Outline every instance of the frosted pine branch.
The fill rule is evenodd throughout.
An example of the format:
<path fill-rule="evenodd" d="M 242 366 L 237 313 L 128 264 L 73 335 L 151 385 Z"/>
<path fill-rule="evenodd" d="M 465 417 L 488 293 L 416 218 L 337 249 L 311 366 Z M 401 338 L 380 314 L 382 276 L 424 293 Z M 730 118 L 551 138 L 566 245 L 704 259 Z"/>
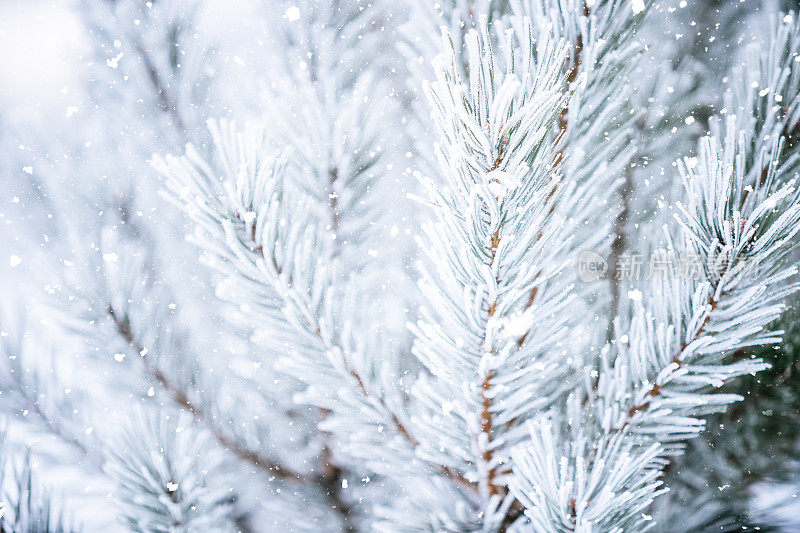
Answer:
<path fill-rule="evenodd" d="M 424 181 L 436 218 L 426 225 L 423 245 L 432 266 L 425 269 L 422 288 L 431 303 L 414 330 L 418 338 L 413 351 L 432 376 L 421 380 L 415 391 L 426 411 L 416 424 L 424 438 L 420 453 L 463 474 L 479 485 L 478 513 L 490 513 L 498 498 L 504 499 L 509 447 L 520 440 L 519 432 L 532 410 L 546 406 L 546 399 L 555 393 L 553 380 L 563 371 L 548 356 L 547 349 L 557 350 L 564 331 L 561 310 L 569 301 L 566 286 L 552 285 L 537 306 L 522 313 L 530 291 L 556 276 L 563 266 L 551 260 L 545 249 L 558 253 L 561 226 L 545 204 L 557 157 L 546 141 L 565 102 L 562 68 L 566 53 L 562 43 L 540 40 L 534 44 L 529 24 L 520 35 L 509 33 L 498 54 L 493 51 L 486 26 L 467 35 L 469 79 L 462 79 L 456 52 L 448 33 L 444 34 L 445 54 L 441 57 L 436 80 L 428 90 L 439 135 L 440 184 L 428 178 Z M 539 322 L 536 338 L 521 346 L 517 340 L 530 322 Z M 438 433 L 441 427 L 451 427 L 446 436 Z M 545 403 L 525 401 L 538 395 Z"/>
<path fill-rule="evenodd" d="M 743 134 L 738 137 L 733 116 L 729 121 L 729 134 L 722 147 L 714 138 L 702 139 L 697 165 L 682 168 L 687 199 L 679 215 L 684 245 L 700 256 L 705 282 L 668 281 L 652 288 L 655 295 L 648 305 L 639 305 L 625 339 L 618 339 L 616 360 L 601 369 L 597 397 L 589 400 L 600 434 L 599 442 L 587 449 L 539 437 L 541 426 L 532 429 L 536 444 L 518 457 L 529 464 L 518 472 L 523 478 L 512 486 L 531 499 L 531 518 L 545 524 L 549 513 L 568 517 L 553 531 L 576 530 L 597 519 L 597 513 L 606 505 L 582 471 L 584 464 L 607 470 L 606 476 L 622 468 L 618 461 L 631 471 L 623 486 L 629 491 L 638 485 L 648 487 L 624 506 L 626 518 L 615 518 L 608 524 L 643 524 L 639 511 L 646 508 L 658 494 L 656 478 L 663 461 L 676 451 L 675 443 L 698 434 L 703 430 L 702 415 L 722 409 L 740 397 L 709 392 L 731 378 L 765 369 L 761 360 L 726 361 L 726 356 L 743 347 L 777 342 L 780 335 L 764 328 L 781 315 L 783 299 L 797 290 L 795 266 L 786 266 L 783 260 L 796 233 L 800 207 L 793 180 L 782 183 L 773 159 L 778 152 L 761 155 L 766 160 L 767 178 L 742 200 L 745 193 L 746 154 Z M 567 464 L 575 462 L 565 473 L 571 487 L 564 497 L 547 491 L 565 483 L 543 468 L 533 468 L 532 455 L 559 456 L 566 451 Z"/>
<path fill-rule="evenodd" d="M 19 461 L 8 460 L 11 456 L 8 452 L 11 445 L 6 440 L 5 429 L 0 435 L 0 496 L 0 530 L 10 533 L 40 532 L 45 533 L 71 533 L 80 531 L 80 527 L 74 524 L 73 520 L 66 516 L 60 504 L 48 488 L 43 486 L 31 462 L 30 455 L 25 455 L 23 460 Z"/>
<path fill-rule="evenodd" d="M 368 428 L 380 425 L 393 432 L 408 447 L 417 444 L 403 421 L 402 407 L 384 398 L 378 383 L 373 383 L 363 369 L 355 366 L 358 346 L 341 337 L 325 297 L 331 294 L 330 278 L 336 265 L 328 262 L 335 243 L 326 236 L 312 216 L 311 199 L 284 181 L 284 161 L 267 155 L 262 129 L 250 126 L 244 133 L 236 133 L 233 125 L 221 124 L 221 130 L 212 125 L 224 174 L 223 181 L 218 180 L 209 166 L 190 149 L 186 157 L 157 163 L 172 179 L 170 186 L 177 201 L 182 202 L 199 225 L 198 242 L 207 249 L 209 261 L 231 277 L 233 282 L 246 284 L 249 292 L 259 297 L 252 303 L 269 326 L 262 332 L 280 340 L 289 356 L 281 361 L 294 376 L 301 380 L 313 378 L 303 395 L 323 409 L 353 411 L 361 419 L 350 420 Z M 321 397 L 313 393 L 326 385 L 350 392 L 338 398 Z M 195 187 L 206 193 L 204 197 L 191 197 Z M 362 438 L 357 433 L 349 438 Z"/>
<path fill-rule="evenodd" d="M 796 317 L 788 312 L 797 292 L 799 47 L 797 15 L 778 12 L 777 0 L 746 2 L 679 0 L 479 0 L 414 1 L 299 0 L 286 3 L 117 0 L 77 5 L 88 55 L 79 59 L 80 89 L 59 82 L 67 109 L 37 120 L 38 104 L 3 115 L 1 174 L 9 176 L 9 204 L 0 212 L 8 238 L 9 307 L 3 315 L 0 402 L 10 437 L 0 448 L 6 465 L 34 465 L 62 509 L 89 530 L 178 531 L 351 531 L 612 532 L 791 525 L 792 504 L 769 495 L 794 492 L 796 435 L 793 345 Z M 3 468 L 1 530 L 69 530 L 25 469 Z M 26 328 L 14 328 L 13 316 L 25 314 Z"/>

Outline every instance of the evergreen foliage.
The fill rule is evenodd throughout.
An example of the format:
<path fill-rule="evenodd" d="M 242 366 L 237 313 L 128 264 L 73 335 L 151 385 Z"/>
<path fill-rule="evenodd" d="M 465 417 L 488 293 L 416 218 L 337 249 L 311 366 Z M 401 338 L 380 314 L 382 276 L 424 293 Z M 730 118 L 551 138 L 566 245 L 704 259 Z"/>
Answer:
<path fill-rule="evenodd" d="M 233 39 L 218 17 L 235 8 L 197 0 L 104 0 L 76 4 L 92 44 L 80 104 L 91 110 L 59 134 L 61 147 L 26 123 L 2 149 L 25 174 L 10 225 L 31 251 L 3 315 L 0 406 L 9 434 L 0 441 L 0 532 L 64 532 L 108 527 L 137 532 L 372 531 L 590 532 L 791 530 L 796 527 L 800 398 L 797 245 L 800 226 L 800 25 L 794 12 L 778 2 L 654 0 L 407 0 L 309 0 L 245 3 Z M 85 490 L 67 489 L 62 469 L 85 477 Z"/>

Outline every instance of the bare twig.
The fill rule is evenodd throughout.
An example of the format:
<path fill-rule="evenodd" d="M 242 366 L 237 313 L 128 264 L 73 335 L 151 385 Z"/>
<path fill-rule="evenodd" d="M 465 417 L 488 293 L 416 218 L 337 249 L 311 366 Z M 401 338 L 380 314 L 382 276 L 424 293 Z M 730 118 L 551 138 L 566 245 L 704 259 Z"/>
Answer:
<path fill-rule="evenodd" d="M 631 196 L 633 192 L 633 173 L 636 157 L 626 168 L 623 183 L 619 190 L 621 208 L 614 221 L 613 230 L 614 238 L 612 242 L 609 256 L 607 273 L 609 284 L 610 299 L 606 337 L 607 341 L 612 340 L 614 333 L 614 321 L 619 312 L 621 281 L 618 275 L 621 259 L 628 245 L 627 225 L 631 207 Z"/>
<path fill-rule="evenodd" d="M 186 131 L 186 126 L 178 107 L 177 100 L 173 94 L 168 84 L 164 82 L 152 58 L 150 53 L 139 40 L 135 39 L 133 45 L 141 59 L 149 80 L 158 97 L 159 107 L 171 117 L 174 124 L 181 135 L 185 135 Z"/>

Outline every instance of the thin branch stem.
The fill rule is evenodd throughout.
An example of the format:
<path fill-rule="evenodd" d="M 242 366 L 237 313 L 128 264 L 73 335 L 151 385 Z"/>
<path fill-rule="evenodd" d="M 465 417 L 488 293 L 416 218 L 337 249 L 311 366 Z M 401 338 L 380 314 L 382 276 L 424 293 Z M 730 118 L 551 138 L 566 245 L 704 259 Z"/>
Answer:
<path fill-rule="evenodd" d="M 492 409 L 492 399 L 491 395 L 492 381 L 495 375 L 494 369 L 490 369 L 483 378 L 480 387 L 480 399 L 481 403 L 480 418 L 480 431 L 486 438 L 485 448 L 482 452 L 481 459 L 487 467 L 485 482 L 485 491 L 489 497 L 503 493 L 505 489 L 497 485 L 495 479 L 497 474 L 494 468 L 489 466 L 493 459 L 492 442 L 494 437 Z M 488 266 L 493 267 L 497 259 L 497 254 L 501 237 L 501 223 L 493 233 L 489 245 L 489 256 Z M 488 322 L 495 314 L 500 300 L 497 296 L 488 308 L 486 320 L 488 326 Z M 492 167 L 486 173 L 490 173 L 497 169 L 502 163 L 502 154 L 495 161 Z M 484 344 L 486 343 L 488 332 L 488 327 L 484 330 Z M 495 348 L 491 345 L 489 353 L 494 354 Z M 494 281 L 499 285 L 500 281 L 497 276 Z"/>
<path fill-rule="evenodd" d="M 133 44 L 141 59 L 149 80 L 158 97 L 159 107 L 171 117 L 175 127 L 181 136 L 186 136 L 186 126 L 178 107 L 177 100 L 172 93 L 169 86 L 163 80 L 152 58 L 150 53 L 144 46 L 139 39 L 134 39 Z"/>
<path fill-rule="evenodd" d="M 128 40 L 140 58 L 147 75 L 147 78 L 156 93 L 158 102 L 158 107 L 170 116 L 179 136 L 185 139 L 187 131 L 186 128 L 186 123 L 178 107 L 177 99 L 172 92 L 169 84 L 164 81 L 149 50 L 145 46 L 142 42 L 140 35 L 134 36 L 129 35 L 124 29 L 120 29 L 120 38 Z M 117 17 L 110 4 L 106 4 L 109 20 L 113 20 Z"/>
<path fill-rule="evenodd" d="M 327 188 L 328 194 L 328 205 L 330 217 L 330 230 L 333 235 L 334 243 L 332 254 L 334 259 L 340 255 L 341 251 L 341 216 L 338 203 L 338 194 L 335 187 L 339 177 L 339 172 L 338 167 L 334 166 L 329 169 L 328 174 Z"/>
<path fill-rule="evenodd" d="M 171 381 L 167 375 L 152 358 L 151 354 L 137 337 L 127 316 L 119 314 L 112 304 L 108 304 L 107 313 L 114 325 L 117 332 L 135 353 L 135 357 L 141 360 L 148 375 L 157 382 L 170 398 L 177 406 L 191 414 L 193 418 L 204 425 L 221 446 L 240 459 L 252 465 L 281 479 L 300 482 L 310 482 L 304 475 L 294 471 L 271 458 L 260 455 L 221 430 L 198 404 L 190 399 L 187 394 Z"/>
<path fill-rule="evenodd" d="M 711 319 L 711 313 L 718 308 L 719 301 L 711 297 L 708 301 L 710 309 L 706 317 L 700 327 L 690 340 L 683 342 L 680 347 L 673 356 L 670 363 L 677 365 L 676 370 L 683 366 L 685 359 L 684 354 L 689 345 L 702 337 Z M 618 429 L 612 431 L 612 433 L 622 433 L 630 424 L 636 414 L 643 411 L 649 407 L 652 400 L 656 398 L 662 389 L 662 387 L 656 383 L 655 382 L 645 394 L 644 398 L 640 402 L 633 405 L 628 409 L 625 419 L 622 424 Z"/>
<path fill-rule="evenodd" d="M 634 157 L 626 168 L 624 175 L 624 181 L 619 190 L 621 209 L 615 218 L 612 231 L 614 238 L 611 245 L 608 263 L 608 275 L 610 300 L 606 333 L 606 340 L 610 341 L 614 334 L 614 321 L 619 312 L 621 284 L 618 273 L 622 257 L 629 245 L 628 241 L 627 226 L 631 208 L 631 197 L 634 188 L 633 179 L 633 174 L 638 158 Z"/>
<path fill-rule="evenodd" d="M 567 76 L 567 87 L 572 86 L 575 82 L 581 69 L 584 44 L 582 34 L 579 30 L 576 40 L 574 51 L 574 60 Z M 569 124 L 568 118 L 569 110 L 568 104 L 562 110 L 559 116 L 559 132 L 557 138 L 561 139 L 565 139 Z M 563 158 L 564 146 L 562 145 L 556 155 L 555 165 L 561 164 Z M 583 5 L 583 16 L 588 18 L 590 13 L 588 4 L 584 0 Z"/>
<path fill-rule="evenodd" d="M 569 126 L 568 116 L 569 112 L 569 106 L 565 105 L 561 111 L 558 120 L 559 127 L 555 143 L 559 146 L 553 162 L 553 168 L 557 168 L 563 164 L 567 130 Z M 583 35 L 579 32 L 575 43 L 573 64 L 569 70 L 566 80 L 567 87 L 571 87 L 576 81 L 582 65 L 584 43 L 583 40 Z M 553 199 L 559 184 L 559 180 L 554 180 L 551 189 L 546 198 L 545 203 L 549 205 L 548 214 L 548 218 L 552 215 L 556 207 Z M 539 286 L 534 286 L 531 290 L 524 309 L 530 308 L 536 300 L 539 290 Z M 524 344 L 530 332 L 526 332 L 521 336 L 517 342 L 517 346 L 520 347 Z M 583 17 L 589 17 L 590 11 L 588 4 L 584 1 L 583 4 Z M 536 235 L 536 243 L 543 237 L 543 230 Z"/>
<path fill-rule="evenodd" d="M 344 364 L 344 375 L 353 381 L 356 389 L 365 399 L 369 403 L 385 416 L 397 434 L 401 436 L 411 448 L 419 447 L 419 441 L 414 437 L 409 429 L 401 420 L 392 407 L 388 405 L 381 395 L 372 393 L 367 387 L 364 380 L 357 370 L 353 369 L 345 357 Z M 315 321 L 310 321 L 308 317 L 315 317 L 315 313 L 307 309 L 304 314 L 306 318 L 304 327 L 306 331 L 311 333 L 320 341 L 322 350 L 330 351 L 338 347 L 341 353 L 347 353 L 342 347 L 334 345 L 334 341 L 323 335 L 321 326 Z M 251 233 L 252 249 L 267 264 L 272 266 L 279 275 L 281 268 L 274 258 L 266 255 L 264 248 L 256 239 L 255 233 Z M 468 480 L 461 474 L 446 466 L 438 465 L 441 473 L 463 487 L 474 487 L 473 483 Z M 278 291 L 282 298 L 286 297 Z"/>
<path fill-rule="evenodd" d="M 26 385 L 18 382 L 12 377 L 10 383 L 6 383 L 3 388 L 7 391 L 15 391 L 21 400 L 18 405 L 19 408 L 26 409 L 31 412 L 35 413 L 36 417 L 40 422 L 45 431 L 62 441 L 72 446 L 84 456 L 91 461 L 92 464 L 102 471 L 103 461 L 90 451 L 90 449 L 76 433 L 66 428 L 62 422 L 52 416 L 43 407 L 41 401 L 31 396 Z"/>
<path fill-rule="evenodd" d="M 334 463 L 330 447 L 324 446 L 322 452 L 321 458 L 323 471 L 319 479 L 321 489 L 325 494 L 331 508 L 341 519 L 343 530 L 347 533 L 354 533 L 358 530 L 354 522 L 354 518 L 355 512 L 351 505 L 344 499 L 342 492 L 343 484 L 346 480 L 345 473 L 340 466 Z"/>

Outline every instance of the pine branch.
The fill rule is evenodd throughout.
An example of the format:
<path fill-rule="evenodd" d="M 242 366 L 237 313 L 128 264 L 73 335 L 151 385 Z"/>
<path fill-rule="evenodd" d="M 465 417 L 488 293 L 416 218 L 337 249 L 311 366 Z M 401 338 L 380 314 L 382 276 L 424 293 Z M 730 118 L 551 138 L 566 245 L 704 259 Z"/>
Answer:
<path fill-rule="evenodd" d="M 18 400 L 14 406 L 17 411 L 28 411 L 34 413 L 45 431 L 74 447 L 89 459 L 93 459 L 89 448 L 77 434 L 66 428 L 63 422 L 49 412 L 36 397 L 29 394 L 28 386 L 22 384 L 17 381 L 20 367 L 14 370 L 14 375 L 2 388 L 6 397 L 16 393 Z M 39 388 L 33 388 L 38 392 Z"/>
<path fill-rule="evenodd" d="M 270 458 L 263 456 L 247 447 L 222 431 L 211 419 L 198 404 L 191 400 L 183 390 L 170 380 L 168 376 L 153 360 L 149 350 L 136 336 L 128 317 L 118 313 L 110 302 L 106 307 L 108 315 L 115 327 L 117 332 L 131 349 L 131 354 L 135 359 L 140 359 L 147 373 L 164 391 L 173 402 L 207 428 L 222 447 L 240 459 L 270 474 L 282 479 L 304 483 L 309 481 L 301 474 Z"/>
<path fill-rule="evenodd" d="M 629 246 L 627 229 L 628 219 L 631 214 L 631 198 L 634 186 L 633 179 L 633 170 L 636 165 L 635 159 L 626 169 L 624 181 L 619 191 L 622 207 L 615 218 L 613 228 L 613 240 L 611 245 L 607 272 L 609 283 L 609 292 L 611 296 L 608 313 L 608 324 L 606 330 L 606 337 L 609 342 L 614 334 L 614 321 L 619 314 L 621 291 L 621 285 L 619 275 L 622 256 Z"/>
<path fill-rule="evenodd" d="M 41 486 L 32 464 L 29 450 L 21 461 L 12 460 L 4 429 L 0 433 L 0 533 L 78 533 L 81 529 L 68 519 L 63 510 L 59 509 L 54 498 L 48 488 Z"/>
<path fill-rule="evenodd" d="M 36 426 L 72 447 L 88 460 L 98 470 L 102 469 L 102 461 L 96 454 L 97 450 L 93 442 L 87 442 L 89 436 L 78 432 L 72 427 L 76 422 L 75 417 L 81 402 L 75 399 L 80 393 L 71 390 L 69 398 L 63 391 L 63 384 L 56 377 L 43 375 L 42 367 L 36 363 L 42 359 L 41 355 L 33 360 L 28 357 L 29 348 L 24 342 L 24 328 L 21 323 L 17 333 L 13 335 L 4 330 L 1 334 L 0 352 L 7 360 L 8 368 L 4 370 L 0 378 L 0 397 L 5 400 L 1 407 L 10 411 L 25 423 Z M 55 360 L 44 361 L 44 367 L 52 369 L 55 364 Z M 33 413 L 38 424 L 31 422 L 30 413 Z M 7 328 L 9 323 L 4 319 Z"/>
<path fill-rule="evenodd" d="M 565 189 L 564 201 L 583 208 L 585 219 L 596 225 L 604 215 L 593 206 L 605 204 L 591 182 L 603 179 L 608 181 L 599 187 L 602 194 L 617 190 L 615 165 L 621 172 L 634 156 L 626 153 L 631 120 L 623 114 L 623 107 L 628 104 L 625 94 L 630 90 L 621 85 L 636 65 L 642 47 L 633 41 L 647 9 L 634 10 L 629 3 L 612 0 L 591 3 L 581 0 L 566 3 L 543 0 L 516 0 L 513 4 L 516 17 L 529 16 L 542 27 L 552 26 L 556 35 L 567 39 L 571 47 L 571 62 L 567 69 L 567 82 L 571 92 L 570 101 L 559 114 L 558 127 L 555 133 L 556 159 L 554 164 L 561 175 L 553 179 L 551 193 L 546 200 L 550 207 L 549 216 L 557 209 L 552 198 L 558 187 Z M 588 250 L 598 239 L 597 234 L 575 239 L 573 250 Z M 540 295 L 538 287 L 533 287 L 523 309 L 529 309 Z M 518 345 L 522 347 L 530 333 L 525 331 L 519 338 Z M 611 96 L 598 102 L 595 94 L 606 94 Z M 581 225 L 575 224 L 573 232 L 578 234 Z M 593 151 L 599 152 L 595 157 L 587 155 Z"/>
<path fill-rule="evenodd" d="M 583 58 L 583 33 L 579 31 L 574 42 L 574 49 L 572 55 L 572 64 L 569 68 L 566 80 L 568 87 L 572 87 L 577 80 L 581 69 L 581 65 Z M 566 139 L 567 131 L 569 124 L 568 118 L 569 112 L 569 108 L 567 104 L 561 111 L 559 117 L 557 139 Z M 581 0 L 581 6 L 582 16 L 587 19 L 590 17 L 590 9 L 586 0 Z M 563 144 L 556 154 L 554 165 L 560 164 L 564 156 L 564 148 Z"/>
<path fill-rule="evenodd" d="M 556 227 L 544 204 L 555 157 L 545 139 L 556 125 L 563 98 L 564 75 L 559 72 L 567 51 L 545 39 L 531 47 L 531 27 L 527 22 L 520 35 L 508 36 L 502 55 L 494 56 L 484 19 L 479 32 L 471 31 L 465 39 L 469 53 L 468 79 L 462 80 L 453 38 L 444 33 L 445 54 L 440 58 L 436 82 L 427 87 L 441 141 L 440 164 L 445 187 L 423 180 L 437 220 L 426 227 L 425 250 L 435 268 L 435 276 L 425 273 L 422 289 L 431 302 L 432 313 L 424 315 L 414 328 L 417 339 L 413 350 L 431 377 L 421 381 L 414 394 L 430 408 L 424 414 L 431 421 L 415 424 L 424 438 L 436 440 L 435 433 L 447 424 L 458 424 L 442 448 L 435 449 L 423 441 L 422 451 L 479 483 L 477 507 L 484 523 L 502 527 L 512 505 L 505 486 L 508 446 L 518 438 L 517 430 L 535 406 L 516 404 L 526 394 L 533 394 L 539 384 L 536 379 L 514 378 L 531 365 L 541 365 L 544 377 L 553 371 L 543 354 L 520 350 L 506 328 L 522 300 L 527 299 L 531 287 L 554 275 L 543 259 L 543 248 L 555 238 Z M 548 342 L 557 342 L 560 323 L 545 322 L 542 332 L 552 328 Z M 526 316 L 521 322 L 551 316 L 546 305 L 539 315 Z M 564 294 L 551 295 L 547 305 L 559 305 Z M 510 275 L 519 269 L 519 260 L 529 262 L 517 277 Z M 509 58 L 505 71 L 497 57 Z M 464 295 L 472 301 L 462 308 Z M 545 238 L 535 238 L 543 230 Z"/>
<path fill-rule="evenodd" d="M 133 423 L 126 427 L 122 435 L 110 441 L 112 445 L 106 450 L 108 475 L 118 484 L 114 495 L 121 505 L 122 517 L 130 530 L 139 533 L 149 533 L 153 531 L 190 531 L 199 530 L 228 531 L 233 520 L 232 512 L 235 500 L 224 486 L 215 483 L 210 474 L 221 469 L 223 452 L 209 445 L 211 438 L 206 432 L 191 432 L 193 417 L 185 413 L 159 412 L 149 414 L 134 410 L 135 418 Z"/>
<path fill-rule="evenodd" d="M 658 519 L 667 531 L 773 526 L 753 499 L 762 486 L 791 483 L 797 420 L 765 414 L 793 410 L 792 375 L 769 347 L 783 337 L 776 320 L 800 285 L 794 258 L 800 226 L 800 37 L 794 14 L 780 14 L 769 32 L 759 32 L 772 8 L 670 0 L 447 0 L 396 8 L 385 1 L 301 0 L 264 10 L 237 42 L 219 41 L 221 62 L 207 63 L 207 25 L 178 0 L 114 0 L 97 5 L 80 1 L 94 47 L 86 66 L 92 79 L 71 123 L 77 133 L 67 149 L 52 150 L 15 134 L 9 146 L 23 154 L 9 169 L 42 179 L 33 195 L 59 223 L 27 224 L 59 266 L 31 284 L 66 298 L 60 333 L 48 308 L 26 346 L 56 346 L 70 358 L 48 367 L 12 358 L 0 380 L 2 406 L 62 440 L 72 441 L 116 483 L 114 507 L 132 531 L 307 529 L 578 533 L 645 531 Z M 196 278 L 177 244 L 182 222 L 146 196 L 155 186 L 142 166 L 149 154 L 188 136 L 208 110 L 249 120 L 245 128 L 215 121 L 181 157 L 154 158 L 170 199 L 194 222 L 194 243 L 221 279 Z M 14 480 L 6 479 L 0 530 L 21 533 L 43 529 L 14 525 Z M 418 214 L 399 198 L 418 196 L 410 175 L 420 181 L 427 222 L 415 233 Z M 614 276 L 650 254 L 650 278 Z M 600 263 L 583 265 L 590 252 L 608 259 L 609 281 L 592 276 Z M 22 272 L 34 263 L 16 244 L 9 266 Z M 419 267 L 419 292 L 405 288 L 411 263 Z M 432 60 L 437 25 L 444 24 L 442 55 Z M 82 417 L 95 415 L 85 439 L 80 433 Z M 226 311 L 208 310 L 212 289 Z M 659 259 L 674 267 L 657 278 Z M 433 110 L 420 109 L 422 88 Z M 60 400 L 69 383 L 79 394 Z M 211 82 L 210 99 L 195 98 Z M 400 20 L 404 43 L 394 47 Z"/>
<path fill-rule="evenodd" d="M 561 453 L 549 426 L 532 427 L 532 445 L 514 457 L 520 467 L 511 490 L 529 506 L 530 516 L 545 525 L 552 513 L 565 512 L 569 519 L 556 530 L 575 531 L 611 504 L 605 499 L 612 498 L 620 515 L 603 513 L 606 523 L 636 527 L 644 519 L 638 514 L 660 493 L 658 477 L 680 441 L 697 435 L 703 429 L 702 415 L 723 408 L 740 397 L 708 391 L 735 377 L 764 369 L 766 365 L 758 359 L 728 363 L 726 355 L 742 347 L 772 343 L 779 337 L 764 328 L 782 312 L 781 300 L 798 289 L 797 284 L 785 282 L 796 274 L 796 267 L 785 267 L 782 260 L 799 228 L 800 200 L 792 182 L 780 183 L 774 152 L 762 155 L 761 160 L 771 161 L 769 176 L 739 212 L 747 172 L 743 137 L 736 142 L 735 117 L 730 117 L 726 142 L 721 148 L 712 137 L 702 140 L 697 166 L 680 166 L 688 199 L 679 217 L 687 249 L 699 255 L 704 280 L 668 280 L 660 291 L 656 285 L 647 306 L 638 307 L 627 336 L 638 341 L 628 346 L 620 342 L 614 364 L 601 369 L 596 396 L 590 404 L 601 435 L 587 451 L 585 437 L 575 436 L 584 445 L 565 444 L 574 462 L 560 467 L 544 464 L 533 456 L 553 456 Z M 559 476 L 579 485 L 569 491 L 575 503 L 531 487 L 544 482 L 546 491 Z M 617 468 L 624 476 L 614 476 L 620 486 L 601 490 L 591 481 L 611 475 Z M 628 491 L 632 498 L 611 496 L 604 491 Z M 758 277 L 747 271 L 748 265 L 759 264 Z M 569 416 L 581 418 L 582 401 Z"/>
<path fill-rule="evenodd" d="M 711 523 L 719 522 L 739 530 L 743 525 L 756 526 L 763 531 L 779 531 L 790 524 L 782 522 L 779 510 L 786 503 L 780 500 L 763 504 L 758 499 L 758 486 L 792 484 L 797 471 L 794 451 L 800 438 L 798 419 L 798 353 L 797 311 L 793 306 L 781 318 L 777 326 L 786 330 L 782 346 L 741 349 L 730 358 L 734 361 L 754 357 L 763 358 L 772 367 L 753 376 L 744 376 L 729 389 L 744 397 L 726 412 L 710 417 L 703 435 L 689 442 L 686 453 L 673 459 L 664 469 L 666 482 L 671 489 L 671 497 L 655 505 L 652 514 L 665 524 L 674 524 L 673 530 L 687 523 L 687 517 L 681 517 L 672 511 L 696 501 L 703 502 L 695 516 Z M 709 495 L 704 489 L 710 486 L 718 489 Z"/>
<path fill-rule="evenodd" d="M 561 146 L 556 152 L 553 164 L 554 168 L 559 168 L 564 158 L 565 142 L 569 125 L 568 117 L 569 113 L 569 103 L 561 111 L 558 118 L 558 129 L 556 135 L 556 144 Z M 572 63 L 567 72 L 566 82 L 568 89 L 574 86 L 580 72 L 583 53 L 583 34 L 578 32 L 574 45 L 572 56 Z M 544 202 L 551 204 L 547 215 L 552 216 L 556 206 L 552 204 L 554 195 L 559 184 L 559 179 L 554 176 L 551 190 Z M 525 304 L 524 309 L 530 308 L 534 304 L 540 287 L 534 286 L 530 291 L 528 299 Z M 582 0 L 582 8 L 583 16 L 588 19 L 589 15 L 589 6 L 586 1 Z M 518 340 L 518 346 L 522 346 L 525 342 L 529 332 L 525 332 Z M 537 241 L 541 239 L 542 231 L 537 236 Z"/>
<path fill-rule="evenodd" d="M 181 109 L 177 88 L 185 69 L 181 70 L 180 59 L 175 60 L 172 54 L 185 53 L 182 43 L 177 41 L 180 35 L 195 26 L 193 19 L 197 14 L 198 2 L 180 6 L 179 10 L 167 3 L 154 5 L 150 3 L 134 2 L 83 2 L 80 6 L 82 15 L 87 26 L 99 36 L 105 36 L 108 41 L 104 44 L 109 47 L 113 41 L 115 46 L 112 50 L 119 49 L 124 50 L 118 59 L 123 59 L 128 50 L 138 56 L 147 85 L 139 91 L 154 97 L 156 107 L 169 118 L 177 138 L 186 143 L 188 133 L 188 121 Z M 171 70 L 166 76 L 159 67 L 157 54 L 145 44 L 149 32 L 160 38 L 167 38 L 166 51 Z M 197 89 L 203 80 L 192 80 Z M 103 63 L 105 50 L 99 54 Z"/>
<path fill-rule="evenodd" d="M 218 193 L 212 193 L 197 206 L 195 197 L 186 197 L 186 184 L 204 191 L 218 187 L 232 192 L 230 185 L 220 184 L 204 162 L 190 149 L 185 158 L 156 162 L 162 171 L 171 178 L 176 201 L 194 218 L 208 235 L 203 237 L 209 257 L 226 258 L 218 265 L 224 272 L 232 261 L 242 269 L 232 273 L 257 292 L 268 291 L 270 304 L 281 310 L 274 320 L 287 333 L 285 339 L 303 339 L 302 350 L 311 350 L 310 357 L 296 374 L 299 379 L 307 380 L 319 371 L 334 376 L 336 387 L 344 387 L 357 393 L 359 401 L 384 425 L 404 441 L 410 452 L 420 444 L 398 412 L 379 394 L 374 393 L 365 377 L 348 359 L 349 348 L 336 338 L 329 324 L 324 321 L 325 311 L 316 307 L 305 294 L 322 294 L 325 289 L 314 287 L 318 283 L 327 288 L 329 281 L 324 278 L 316 278 L 313 265 L 306 271 L 295 270 L 299 262 L 285 253 L 299 253 L 310 247 L 316 248 L 311 257 L 335 257 L 330 247 L 338 246 L 334 240 L 315 236 L 318 222 L 301 219 L 280 225 L 276 218 L 290 212 L 303 217 L 310 209 L 304 207 L 283 211 L 294 199 L 292 190 L 279 185 L 284 163 L 265 156 L 261 147 L 265 141 L 262 131 L 249 127 L 242 136 L 234 134 L 233 125 L 221 124 L 212 128 L 227 176 L 257 181 L 235 186 L 242 192 L 250 191 L 255 197 L 236 200 L 229 206 Z M 431 465 L 461 485 L 472 486 L 459 472 L 439 465 Z M 230 154 L 254 159 L 238 161 L 227 160 Z M 250 176 L 238 175 L 234 168 L 249 169 Z M 276 235 L 272 232 L 286 226 L 288 233 Z M 206 175 L 199 175 L 195 169 L 201 169 Z M 301 242 L 292 242 L 296 238 L 309 240 Z M 317 405 L 325 409 L 338 406 Z M 302 288 L 305 283 L 313 284 L 307 289 Z M 239 142 L 242 152 L 235 147 Z"/>
<path fill-rule="evenodd" d="M 153 89 L 157 95 L 160 108 L 171 117 L 178 132 L 184 138 L 187 132 L 186 123 L 179 110 L 177 100 L 166 83 L 164 81 L 151 57 L 150 53 L 142 44 L 140 40 L 135 39 L 133 43 L 133 47 L 138 53 L 142 62 L 149 81 Z"/>
<path fill-rule="evenodd" d="M 354 389 L 372 406 L 377 409 L 390 424 L 391 428 L 412 448 L 416 448 L 420 444 L 413 436 L 411 432 L 401 420 L 397 413 L 387 405 L 381 395 L 375 395 L 365 386 L 365 382 L 357 370 L 352 368 L 345 359 L 343 363 L 342 376 L 346 378 L 354 385 Z M 311 331 L 322 346 L 322 351 L 328 353 L 345 351 L 344 347 L 333 342 L 323 334 L 322 324 L 312 320 L 307 322 L 299 333 Z M 457 472 L 446 466 L 440 466 L 440 472 L 460 485 L 471 488 L 473 484 Z M 273 257 L 268 258 L 265 254 L 262 244 L 255 244 L 251 247 L 257 252 L 265 263 L 269 262 L 275 268 L 275 272 L 279 277 L 282 270 Z M 332 222 L 338 221 L 339 217 L 337 211 L 334 197 L 330 205 Z M 303 315 L 307 317 L 314 315 L 311 309 L 303 309 Z M 338 255 L 341 251 L 334 251 L 333 258 Z M 339 246 L 334 246 L 333 250 L 340 250 Z M 290 304 L 288 298 L 285 303 Z"/>

